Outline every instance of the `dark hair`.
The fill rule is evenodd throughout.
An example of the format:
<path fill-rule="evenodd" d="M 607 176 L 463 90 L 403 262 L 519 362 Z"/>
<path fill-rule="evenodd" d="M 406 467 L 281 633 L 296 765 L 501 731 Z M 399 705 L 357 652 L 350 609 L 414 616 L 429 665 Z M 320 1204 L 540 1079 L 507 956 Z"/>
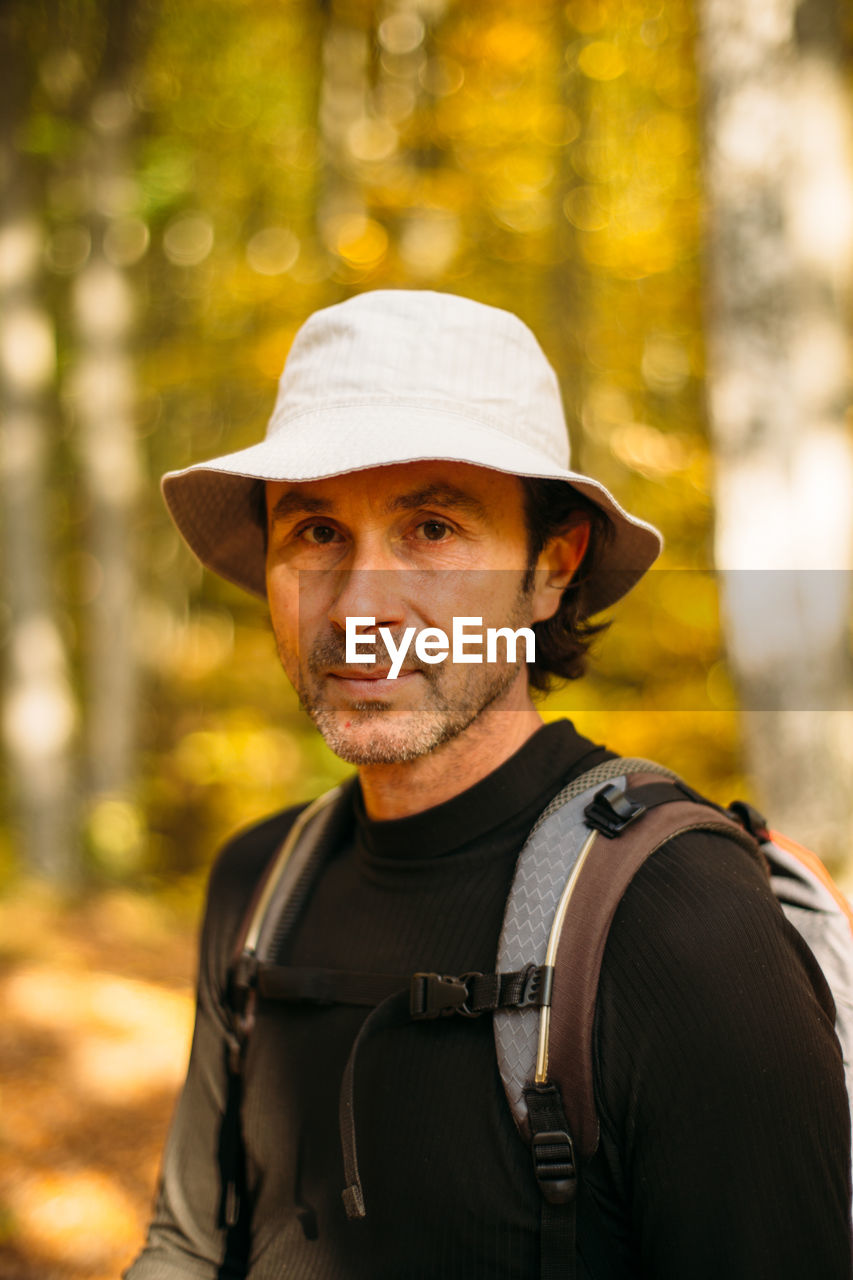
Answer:
<path fill-rule="evenodd" d="M 264 551 L 265 555 L 268 547 L 268 516 L 266 496 L 266 486 L 265 481 L 258 479 L 253 482 L 249 498 L 249 502 L 254 522 L 258 524 L 262 533 Z"/>
<path fill-rule="evenodd" d="M 612 537 L 612 525 L 602 510 L 574 488 L 562 481 L 521 476 L 528 532 L 528 585 L 532 585 L 536 560 L 550 539 L 581 521 L 590 523 L 590 539 L 585 555 L 572 580 L 564 590 L 557 610 L 551 618 L 534 624 L 536 659 L 528 668 L 530 688 L 546 692 L 561 682 L 576 679 L 585 673 L 588 650 L 595 636 L 607 628 L 608 622 L 593 624 L 586 620 L 589 613 L 587 600 L 589 584 L 596 578 L 602 552 Z"/>

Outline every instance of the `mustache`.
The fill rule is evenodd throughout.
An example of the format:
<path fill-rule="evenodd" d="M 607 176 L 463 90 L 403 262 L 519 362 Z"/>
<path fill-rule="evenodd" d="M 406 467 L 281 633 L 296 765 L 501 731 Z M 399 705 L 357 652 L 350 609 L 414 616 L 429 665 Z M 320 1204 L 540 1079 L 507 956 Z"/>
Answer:
<path fill-rule="evenodd" d="M 336 630 L 331 630 L 313 641 L 308 655 L 307 666 L 313 676 L 321 675 L 330 667 L 346 667 L 354 672 L 362 672 L 367 675 L 371 674 L 379 667 L 392 667 L 393 656 L 377 631 L 374 649 L 376 657 L 374 662 L 351 663 L 346 662 L 346 645 L 345 636 Z M 420 662 L 411 646 L 400 672 L 419 672 L 434 683 L 439 673 L 436 665 Z M 391 633 L 391 640 L 397 649 L 402 642 L 405 627 Z"/>

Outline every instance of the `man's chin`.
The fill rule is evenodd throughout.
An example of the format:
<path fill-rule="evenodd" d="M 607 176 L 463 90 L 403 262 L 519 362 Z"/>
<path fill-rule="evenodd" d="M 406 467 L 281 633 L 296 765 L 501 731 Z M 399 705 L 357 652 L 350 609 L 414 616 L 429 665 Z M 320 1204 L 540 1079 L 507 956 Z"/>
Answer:
<path fill-rule="evenodd" d="M 453 691 L 430 684 L 427 695 L 417 707 L 402 707 L 382 698 L 358 699 L 343 706 L 333 703 L 320 691 L 302 686 L 299 691 L 300 700 L 330 749 L 343 760 L 356 766 L 407 763 L 426 755 L 461 735 L 488 710 L 503 699 L 519 676 L 519 667 L 498 669 L 479 680 Z"/>
<path fill-rule="evenodd" d="M 308 711 L 328 746 L 340 759 L 357 766 L 380 764 L 402 764 L 423 756 L 459 733 L 461 727 L 448 722 L 447 717 L 435 712 L 397 710 L 382 702 L 355 704 L 346 712 L 327 709 Z"/>

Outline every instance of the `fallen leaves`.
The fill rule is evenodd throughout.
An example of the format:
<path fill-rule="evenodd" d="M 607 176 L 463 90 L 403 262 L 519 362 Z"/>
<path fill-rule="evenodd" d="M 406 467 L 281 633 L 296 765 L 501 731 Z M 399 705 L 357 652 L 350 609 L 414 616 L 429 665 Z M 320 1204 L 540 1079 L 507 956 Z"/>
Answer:
<path fill-rule="evenodd" d="M 4 1081 L 0 1111 L 0 1273 L 8 1280 L 115 1280 L 141 1246 L 155 1188 L 161 1148 L 187 1059 L 192 1017 L 193 930 L 149 899 L 107 894 L 70 909 L 33 886 L 0 904 L 0 999 L 5 1014 L 0 1022 L 0 1075 Z"/>

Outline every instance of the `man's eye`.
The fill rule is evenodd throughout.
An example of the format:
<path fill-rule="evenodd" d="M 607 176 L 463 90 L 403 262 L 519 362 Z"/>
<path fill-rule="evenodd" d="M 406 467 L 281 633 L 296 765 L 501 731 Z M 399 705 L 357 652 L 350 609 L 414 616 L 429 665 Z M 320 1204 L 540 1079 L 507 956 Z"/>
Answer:
<path fill-rule="evenodd" d="M 421 538 L 435 542 L 444 540 L 452 531 L 449 525 L 442 521 L 436 520 L 429 520 L 423 522 L 417 526 L 417 532 Z"/>
<path fill-rule="evenodd" d="M 334 527 L 319 524 L 308 526 L 302 530 L 299 536 L 307 542 L 317 545 L 325 545 L 338 540 L 339 536 L 338 532 Z"/>

